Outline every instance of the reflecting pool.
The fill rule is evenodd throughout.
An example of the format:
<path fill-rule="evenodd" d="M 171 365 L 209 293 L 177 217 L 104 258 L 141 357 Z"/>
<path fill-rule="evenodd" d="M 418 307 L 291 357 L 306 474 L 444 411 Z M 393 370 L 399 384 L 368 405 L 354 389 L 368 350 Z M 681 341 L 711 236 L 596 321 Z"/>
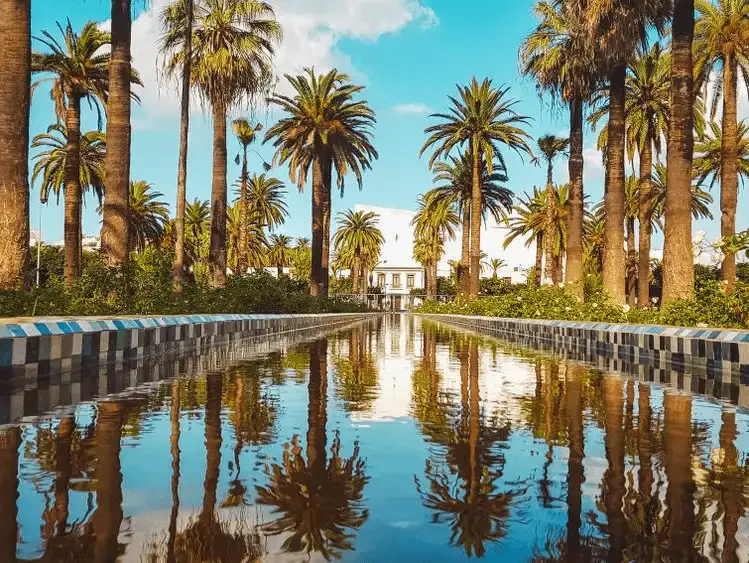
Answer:
<path fill-rule="evenodd" d="M 169 380 L 135 393 L 91 401 L 0 430 L 0 561 L 60 562 L 168 562 L 325 561 L 462 561 L 472 557 L 496 561 L 749 561 L 749 415 L 730 404 L 677 390 L 677 384 L 648 383 L 548 357 L 405 316 L 391 315 L 253 360 L 238 362 L 222 371 Z"/>

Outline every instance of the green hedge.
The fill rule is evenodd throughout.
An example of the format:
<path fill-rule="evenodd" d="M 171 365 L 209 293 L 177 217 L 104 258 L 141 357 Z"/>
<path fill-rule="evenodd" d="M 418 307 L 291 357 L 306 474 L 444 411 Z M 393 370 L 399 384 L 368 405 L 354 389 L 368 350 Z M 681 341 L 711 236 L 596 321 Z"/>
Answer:
<path fill-rule="evenodd" d="M 429 301 L 420 307 L 419 312 L 438 314 L 456 314 L 499 317 L 619 323 L 654 324 L 680 326 L 704 326 L 730 328 L 749 328 L 749 284 L 739 282 L 734 292 L 726 293 L 721 282 L 713 280 L 702 280 L 697 283 L 695 298 L 676 302 L 661 309 L 629 309 L 615 305 L 599 290 L 590 291 L 583 303 L 562 288 L 552 287 L 537 288 L 526 285 L 506 285 L 498 295 L 471 299 L 458 297 L 454 302 L 447 304 Z"/>
<path fill-rule="evenodd" d="M 214 289 L 202 283 L 193 282 L 185 284 L 181 293 L 173 290 L 171 278 L 171 253 L 155 248 L 149 248 L 141 253 L 134 253 L 127 270 L 107 267 L 98 255 L 92 254 L 86 258 L 82 274 L 70 289 L 65 287 L 60 271 L 52 268 L 44 273 L 41 286 L 31 291 L 11 290 L 0 291 L 0 317 L 71 315 L 84 316 L 237 313 L 299 313 L 354 312 L 362 310 L 362 306 L 337 299 L 314 298 L 308 295 L 307 284 L 283 276 L 280 280 L 263 271 L 243 277 L 229 277 L 224 288 Z"/>

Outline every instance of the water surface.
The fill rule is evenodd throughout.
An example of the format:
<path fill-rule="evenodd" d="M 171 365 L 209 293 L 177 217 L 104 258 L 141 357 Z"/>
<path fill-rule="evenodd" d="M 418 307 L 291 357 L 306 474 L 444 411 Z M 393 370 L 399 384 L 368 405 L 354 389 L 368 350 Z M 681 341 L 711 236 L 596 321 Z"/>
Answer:
<path fill-rule="evenodd" d="M 474 556 L 494 561 L 749 561 L 749 416 L 734 406 L 677 390 L 678 385 L 648 383 L 519 350 L 405 316 L 392 315 L 217 372 L 175 379 L 129 396 L 91 401 L 0 431 L 0 561 L 89 562 L 128 561 L 313 561 L 340 558 L 346 561 L 463 561 Z"/>

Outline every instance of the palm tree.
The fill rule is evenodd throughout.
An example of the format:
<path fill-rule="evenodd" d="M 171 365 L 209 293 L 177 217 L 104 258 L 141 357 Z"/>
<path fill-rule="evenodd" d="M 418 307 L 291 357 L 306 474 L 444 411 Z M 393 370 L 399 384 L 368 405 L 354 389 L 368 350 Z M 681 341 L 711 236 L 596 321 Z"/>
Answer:
<path fill-rule="evenodd" d="M 655 164 L 652 184 L 653 222 L 651 225 L 661 227 L 665 213 L 665 209 L 667 194 L 668 172 L 666 166 L 661 163 Z M 693 219 L 712 219 L 713 217 L 709 206 L 713 203 L 713 199 L 708 192 L 703 191 L 699 185 L 693 185 L 691 189 L 689 207 Z"/>
<path fill-rule="evenodd" d="M 240 272 L 239 260 L 240 250 L 240 240 L 243 230 L 245 235 L 244 247 L 248 266 L 254 268 L 261 268 L 265 263 L 266 253 L 268 245 L 264 228 L 255 217 L 250 216 L 250 221 L 245 226 L 241 221 L 241 205 L 238 200 L 227 210 L 227 220 L 228 262 L 230 269 L 236 273 Z M 248 272 L 246 266 L 244 272 Z"/>
<path fill-rule="evenodd" d="M 273 9 L 268 3 L 258 0 L 207 0 L 195 6 L 195 26 L 192 39 L 191 79 L 202 100 L 211 107 L 214 125 L 211 212 L 212 216 L 209 259 L 214 287 L 224 286 L 226 275 L 227 160 L 226 117 L 228 110 L 247 96 L 253 97 L 266 90 L 272 82 L 272 67 L 271 58 L 282 35 L 281 27 L 276 20 Z M 181 64 L 184 55 L 178 52 L 172 60 L 172 64 Z"/>
<path fill-rule="evenodd" d="M 464 154 L 457 156 L 451 155 L 446 160 L 435 164 L 433 182 L 438 186 L 433 189 L 436 204 L 443 201 L 452 207 L 462 220 L 461 264 L 458 273 L 458 278 L 462 293 L 468 294 L 470 290 L 469 270 L 471 242 L 471 202 L 473 185 L 472 172 L 472 160 L 469 155 Z M 502 184 L 508 180 L 504 164 L 501 160 L 491 174 L 485 166 L 481 165 L 482 217 L 483 222 L 490 213 L 496 222 L 504 220 L 512 209 L 513 192 Z"/>
<path fill-rule="evenodd" d="M 282 108 L 288 115 L 268 130 L 264 142 L 272 140 L 276 151 L 275 159 L 282 164 L 288 163 L 290 177 L 300 190 L 304 188 L 309 172 L 312 167 L 312 266 L 310 289 L 312 295 L 328 296 L 331 195 L 333 168 L 336 172 L 338 189 L 343 193 L 345 176 L 351 171 L 362 189 L 362 170 L 371 169 L 371 162 L 379 157 L 371 142 L 376 116 L 366 101 L 356 101 L 355 97 L 363 91 L 364 87 L 351 84 L 348 76 L 334 69 L 323 75 L 316 75 L 314 69 L 305 68 L 303 74 L 294 76 L 286 75 L 287 80 L 295 91 L 295 96 L 272 95 L 270 102 Z"/>
<path fill-rule="evenodd" d="M 181 87 L 180 120 L 180 140 L 177 177 L 177 198 L 175 222 L 175 258 L 172 274 L 175 290 L 180 291 L 185 275 L 185 209 L 187 202 L 186 190 L 188 141 L 189 127 L 193 21 L 193 0 L 182 0 L 166 5 L 159 16 L 163 34 L 161 38 L 160 51 L 163 58 L 161 66 L 165 69 L 167 78 L 175 79 L 178 67 L 166 64 L 167 60 L 177 52 L 183 52 L 183 57 L 180 71 Z"/>
<path fill-rule="evenodd" d="M 310 370 L 308 388 L 309 402 L 306 441 L 306 457 L 298 436 L 294 436 L 284 449 L 283 462 L 266 464 L 267 486 L 256 486 L 257 504 L 273 507 L 277 518 L 262 525 L 262 530 L 269 535 L 285 535 L 281 550 L 292 553 L 319 553 L 326 559 L 341 558 L 344 552 L 352 549 L 352 539 L 355 533 L 368 519 L 369 513 L 362 503 L 363 491 L 368 481 L 365 461 L 359 457 L 359 446 L 357 442 L 350 457 L 341 457 L 341 436 L 336 432 L 331 447 L 327 450 L 327 338 L 309 344 L 310 356 Z"/>
<path fill-rule="evenodd" d="M 64 228 L 65 250 L 65 282 L 69 286 L 80 273 L 80 226 L 82 195 L 80 180 L 80 159 L 81 147 L 80 134 L 81 102 L 84 98 L 100 112 L 100 103 L 107 100 L 109 86 L 108 81 L 110 54 L 101 51 L 110 44 L 110 34 L 100 30 L 94 22 L 86 22 L 79 36 L 73 29 L 69 21 L 64 29 L 58 22 L 57 27 L 63 38 L 63 43 L 58 42 L 49 32 L 43 31 L 41 37 L 35 37 L 50 53 L 32 53 L 32 70 L 36 73 L 52 74 L 53 78 L 43 78 L 35 83 L 32 88 L 44 81 L 52 80 L 51 95 L 54 101 L 58 122 L 64 119 L 66 135 L 66 152 L 64 177 L 65 213 Z"/>
<path fill-rule="evenodd" d="M 592 26 L 591 38 L 598 45 L 594 56 L 606 71 L 608 86 L 607 94 L 609 113 L 607 136 L 605 202 L 606 215 L 603 277 L 605 287 L 617 303 L 625 304 L 625 272 L 621 266 L 626 262 L 624 251 L 624 219 L 625 205 L 626 87 L 627 67 L 634 57 L 638 45 L 646 45 L 651 29 L 663 34 L 669 2 L 662 0 L 650 0 L 643 2 L 612 2 L 608 0 L 590 0 L 586 5 L 588 18 Z"/>
<path fill-rule="evenodd" d="M 308 249 L 310 245 L 310 241 L 309 238 L 303 237 L 298 237 L 296 240 L 296 248 L 299 250 L 304 250 Z"/>
<path fill-rule="evenodd" d="M 489 263 L 490 268 L 492 272 L 492 278 L 497 280 L 499 270 L 506 266 L 508 264 L 503 259 L 497 258 L 492 258 Z"/>
<path fill-rule="evenodd" d="M 156 243 L 164 234 L 165 225 L 169 219 L 169 209 L 167 204 L 159 199 L 164 194 L 153 190 L 153 184 L 142 180 L 130 182 L 130 199 L 129 203 L 130 215 L 130 226 L 129 230 L 131 239 L 129 247 L 137 251 L 141 251 L 150 244 Z"/>
<path fill-rule="evenodd" d="M 207 246 L 210 229 L 210 202 L 196 199 L 186 205 L 185 224 L 185 246 L 186 268 L 193 266 L 197 263 L 207 259 Z"/>
<path fill-rule="evenodd" d="M 540 287 L 542 274 L 544 250 L 547 243 L 544 230 L 548 219 L 546 215 L 546 194 L 534 187 L 532 195 L 526 194 L 520 197 L 520 203 L 514 207 L 515 214 L 506 221 L 509 231 L 504 243 L 504 248 L 508 247 L 512 242 L 518 238 L 527 236 L 525 247 L 535 243 L 536 248 L 536 255 L 534 269 L 534 284 Z"/>
<path fill-rule="evenodd" d="M 417 213 L 411 223 L 414 228 L 414 258 L 424 266 L 426 274 L 426 292 L 428 297 L 435 297 L 437 290 L 437 272 L 438 264 L 445 252 L 444 245 L 446 239 L 452 240 L 455 236 L 455 230 L 459 223 L 459 219 L 450 202 L 439 198 L 439 194 L 436 190 L 432 190 L 419 197 Z"/>
<path fill-rule="evenodd" d="M 683 298 L 690 298 L 694 293 L 694 277 L 692 239 L 692 218 L 689 205 L 692 184 L 694 141 L 694 108 L 695 98 L 693 68 L 693 42 L 695 22 L 695 0 L 674 0 L 673 7 L 671 53 L 671 118 L 669 122 L 667 164 L 669 172 L 665 206 L 664 251 L 663 268 L 663 294 L 662 299 L 664 304 Z"/>
<path fill-rule="evenodd" d="M 542 1 L 533 6 L 535 13 L 541 21 L 537 27 L 525 40 L 519 51 L 523 74 L 534 77 L 540 92 L 550 93 L 553 99 L 568 104 L 570 113 L 569 158 L 568 162 L 570 187 L 567 264 L 567 282 L 579 298 L 583 299 L 583 227 L 584 205 L 583 111 L 585 102 L 592 92 L 596 78 L 595 67 L 589 63 L 591 49 L 587 42 L 588 32 L 584 19 L 584 12 L 574 2 Z"/>
<path fill-rule="evenodd" d="M 235 135 L 241 146 L 241 157 L 242 169 L 239 181 L 239 193 L 238 200 L 240 203 L 240 233 L 239 242 L 238 273 L 242 275 L 247 272 L 247 265 L 246 242 L 247 235 L 246 231 L 248 220 L 250 213 L 250 204 L 247 191 L 248 176 L 247 165 L 247 152 L 250 144 L 255 141 L 257 133 L 262 130 L 262 124 L 252 125 L 248 119 L 233 119 L 232 126 Z M 240 153 L 235 158 L 235 162 L 239 165 L 240 157 Z"/>
<path fill-rule="evenodd" d="M 380 217 L 373 212 L 347 210 L 338 214 L 337 220 L 338 228 L 333 238 L 333 243 L 337 252 L 341 255 L 346 254 L 352 257 L 351 263 L 352 269 L 353 291 L 356 295 L 359 291 L 359 286 L 364 266 L 363 261 L 366 257 L 379 256 L 380 250 L 385 241 L 383 234 L 377 226 Z"/>
<path fill-rule="evenodd" d="M 268 245 L 267 258 L 269 264 L 276 266 L 279 280 L 283 274 L 283 268 L 287 266 L 291 259 L 291 254 L 292 250 L 290 237 L 282 234 L 272 234 L 269 239 Z"/>
<path fill-rule="evenodd" d="M 31 181 L 32 185 L 40 178 L 40 199 L 41 203 L 47 203 L 50 193 L 54 194 L 59 202 L 60 193 L 64 192 L 66 164 L 67 130 L 63 124 L 53 124 L 48 128 L 46 133 L 35 135 L 30 148 L 42 149 L 34 154 L 32 158 L 34 162 Z M 93 190 L 98 199 L 100 204 L 103 197 L 104 187 L 104 160 L 106 141 L 104 133 L 97 131 L 90 131 L 80 135 L 79 183 L 83 195 L 89 190 Z"/>
<path fill-rule="evenodd" d="M 285 198 L 287 194 L 284 183 L 275 177 L 253 174 L 248 181 L 247 199 L 249 203 L 248 218 L 252 218 L 272 231 L 282 225 L 289 214 Z"/>
<path fill-rule="evenodd" d="M 546 135 L 538 139 L 537 143 L 537 147 L 547 165 L 546 206 L 546 211 L 549 216 L 547 220 L 547 224 L 551 224 L 552 219 L 555 209 L 555 191 L 553 179 L 553 163 L 556 158 L 561 155 L 566 155 L 569 144 L 569 139 L 561 138 L 554 135 Z M 546 251 L 546 275 L 547 279 L 551 279 L 554 268 L 552 257 L 552 245 L 547 244 Z M 540 159 L 536 157 L 536 163 Z"/>
<path fill-rule="evenodd" d="M 599 275 L 603 267 L 603 250 L 605 234 L 605 217 L 603 205 L 600 203 L 586 219 L 584 226 L 584 245 L 585 257 L 584 262 L 586 275 Z"/>
<path fill-rule="evenodd" d="M 749 87 L 749 46 L 746 39 L 749 34 L 749 0 L 724 0 L 716 3 L 705 0 L 695 0 L 695 7 L 699 15 L 694 31 L 694 49 L 696 56 L 695 63 L 700 80 L 706 84 L 713 76 L 713 101 L 711 111 L 711 119 L 715 117 L 718 101 L 721 95 L 723 99 L 720 181 L 721 189 L 720 205 L 721 209 L 721 236 L 725 238 L 736 235 L 736 214 L 738 191 L 738 178 L 741 173 L 739 162 L 740 127 L 737 116 L 737 95 L 739 72 L 743 77 L 745 86 Z M 725 249 L 720 273 L 730 292 L 734 288 L 736 276 L 736 255 L 729 249 Z"/>
<path fill-rule="evenodd" d="M 528 136 L 523 127 L 528 125 L 530 118 L 516 114 L 514 107 L 518 101 L 508 97 L 509 88 L 494 88 L 490 79 L 486 78 L 481 83 L 474 77 L 469 86 L 458 86 L 459 98 L 451 98 L 452 106 L 449 114 L 432 114 L 442 122 L 425 128 L 428 137 L 420 152 L 422 156 L 428 149 L 434 148 L 429 163 L 431 169 L 437 161 L 449 155 L 453 149 L 468 144 L 468 153 L 472 158 L 471 232 L 470 295 L 477 296 L 479 291 L 481 219 L 482 215 L 481 167 L 485 167 L 488 174 L 493 174 L 496 160 L 501 171 L 506 169 L 499 145 L 505 145 L 519 154 L 532 154 L 527 142 Z"/>
<path fill-rule="evenodd" d="M 0 4 L 0 52 L 0 82 L 3 86 L 0 90 L 0 145 L 3 149 L 0 153 L 0 200 L 4 203 L 0 208 L 0 228 L 4 234 L 3 239 L 4 243 L 0 249 L 0 288 L 11 288 L 23 283 L 29 254 L 29 195 L 28 162 L 30 92 L 29 88 L 31 69 L 29 56 L 31 37 L 31 5 L 27 0 L 3 0 Z M 13 533 L 10 525 L 9 533 Z"/>

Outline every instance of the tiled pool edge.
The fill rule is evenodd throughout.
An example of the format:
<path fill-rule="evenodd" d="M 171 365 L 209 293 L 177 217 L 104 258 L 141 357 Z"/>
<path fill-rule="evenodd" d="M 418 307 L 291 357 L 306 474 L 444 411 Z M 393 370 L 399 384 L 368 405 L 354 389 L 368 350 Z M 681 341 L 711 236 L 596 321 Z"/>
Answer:
<path fill-rule="evenodd" d="M 627 360 L 633 364 L 648 364 L 666 368 L 694 367 L 708 374 L 719 373 L 734 384 L 749 385 L 749 331 L 667 327 L 660 326 L 595 323 L 465 316 L 459 315 L 425 315 L 418 316 L 452 325 L 471 329 L 490 336 L 511 336 L 514 340 L 518 339 L 551 343 L 557 346 L 578 352 L 585 357 L 604 356 L 615 359 Z"/>
<path fill-rule="evenodd" d="M 332 326 L 372 315 L 364 313 L 344 313 L 338 314 L 280 315 L 201 315 L 103 319 L 95 318 L 32 320 L 25 322 L 0 324 L 0 383 L 19 369 L 39 376 L 58 371 L 70 371 L 92 363 L 118 364 L 124 361 L 198 348 L 205 348 L 255 336 L 264 336 L 323 326 Z"/>

